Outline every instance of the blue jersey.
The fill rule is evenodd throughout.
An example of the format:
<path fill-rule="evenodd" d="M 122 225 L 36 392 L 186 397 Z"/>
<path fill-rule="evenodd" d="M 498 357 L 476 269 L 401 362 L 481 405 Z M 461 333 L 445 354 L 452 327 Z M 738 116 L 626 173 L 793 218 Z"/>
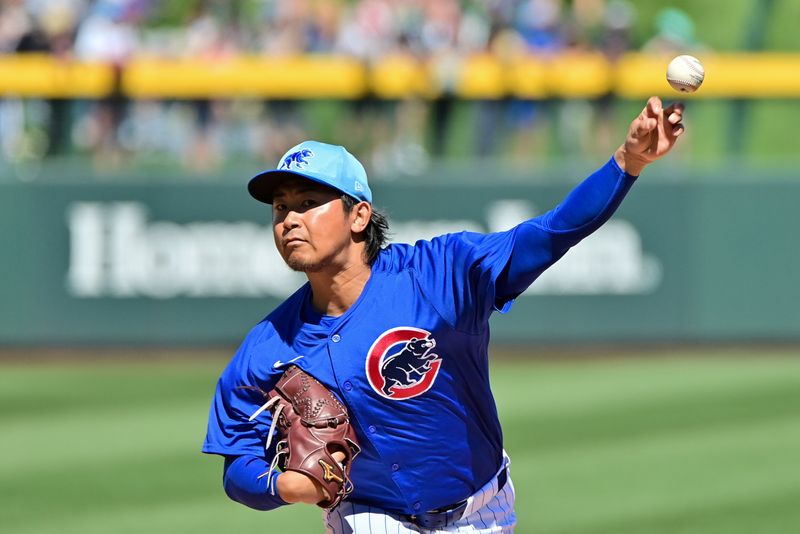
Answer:
<path fill-rule="evenodd" d="M 305 284 L 252 330 L 220 378 L 212 405 L 204 452 L 244 458 L 261 472 L 275 452 L 263 450 L 271 420 L 267 411 L 249 423 L 248 418 L 263 402 L 263 397 L 239 386 L 256 386 L 267 392 L 274 387 L 287 365 L 298 365 L 337 394 L 349 409 L 362 449 L 352 466 L 351 476 L 355 489 L 348 499 L 405 515 L 443 507 L 471 495 L 495 475 L 503 457 L 503 438 L 488 376 L 489 316 L 495 311 L 507 312 L 514 298 L 570 248 L 609 218 L 635 179 L 621 171 L 613 159 L 576 188 L 558 208 L 505 232 L 482 234 L 467 232 L 446 235 L 412 245 L 394 244 L 382 250 L 371 268 L 371 275 L 358 300 L 340 317 L 322 316 L 312 308 L 310 286 Z M 265 510 L 283 504 L 277 496 L 267 497 L 250 504 Z M 238 477 L 254 480 L 247 468 L 241 468 Z"/>

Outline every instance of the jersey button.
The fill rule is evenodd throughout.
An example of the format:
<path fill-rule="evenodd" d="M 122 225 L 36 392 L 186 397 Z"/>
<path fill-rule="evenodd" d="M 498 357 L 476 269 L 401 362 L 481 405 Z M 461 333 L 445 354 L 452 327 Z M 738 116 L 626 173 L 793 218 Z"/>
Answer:
<path fill-rule="evenodd" d="M 391 467 L 392 471 L 397 471 L 400 469 L 400 465 L 397 463 L 393 463 Z"/>
<path fill-rule="evenodd" d="M 340 335 L 336 334 L 334 334 L 331 338 L 331 339 L 334 343 L 338 343 L 341 339 Z"/>
<path fill-rule="evenodd" d="M 344 382 L 343 386 L 346 391 L 348 391 L 352 390 L 352 386 L 351 382 L 347 381 L 345 382 Z"/>
<path fill-rule="evenodd" d="M 417 502 L 413 504 L 413 508 L 415 511 L 419 511 L 421 507 L 421 503 L 419 502 Z"/>
<path fill-rule="evenodd" d="M 372 425 L 371 424 L 368 428 L 368 431 L 373 434 L 377 432 L 377 430 L 376 426 Z"/>

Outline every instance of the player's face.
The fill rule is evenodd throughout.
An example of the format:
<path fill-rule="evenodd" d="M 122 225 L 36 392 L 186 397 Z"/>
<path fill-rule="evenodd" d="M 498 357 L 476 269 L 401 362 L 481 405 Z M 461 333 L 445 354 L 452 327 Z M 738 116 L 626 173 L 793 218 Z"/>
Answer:
<path fill-rule="evenodd" d="M 278 250 L 287 265 L 295 271 L 314 272 L 339 264 L 345 264 L 348 256 L 348 249 L 352 241 L 349 218 L 344 210 L 340 192 L 307 180 L 292 179 L 283 183 L 276 188 L 273 195 L 272 213 L 274 238 Z"/>

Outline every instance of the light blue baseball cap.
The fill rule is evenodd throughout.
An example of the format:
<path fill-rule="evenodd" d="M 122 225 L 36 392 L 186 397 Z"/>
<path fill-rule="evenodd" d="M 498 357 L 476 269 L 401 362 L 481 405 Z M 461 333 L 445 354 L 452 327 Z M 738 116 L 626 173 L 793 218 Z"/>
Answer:
<path fill-rule="evenodd" d="M 333 188 L 360 201 L 372 202 L 372 194 L 368 184 L 366 172 L 361 163 L 343 147 L 314 141 L 305 141 L 291 148 L 281 159 L 276 169 L 262 172 L 251 179 L 248 184 L 248 190 L 253 198 L 271 205 L 274 188 L 287 176 L 297 176 L 311 180 Z"/>

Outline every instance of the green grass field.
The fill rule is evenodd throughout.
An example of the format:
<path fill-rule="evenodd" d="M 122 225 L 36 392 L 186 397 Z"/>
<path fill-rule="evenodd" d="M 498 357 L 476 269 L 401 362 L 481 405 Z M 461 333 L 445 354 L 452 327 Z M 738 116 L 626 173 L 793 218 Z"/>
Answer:
<path fill-rule="evenodd" d="M 493 369 L 493 382 L 512 462 L 512 475 L 518 495 L 518 533 L 795 533 L 800 523 L 800 361 L 798 349 L 636 353 L 624 357 L 538 360 L 498 359 Z M 14 534 L 185 533 L 255 532 L 299 534 L 321 532 L 320 512 L 311 506 L 294 506 L 268 513 L 255 512 L 227 500 L 220 486 L 221 460 L 200 454 L 208 405 L 217 376 L 226 361 L 214 359 L 103 363 L 5 363 L 0 366 L 0 425 L 3 445 L 0 460 L 0 531 Z"/>

